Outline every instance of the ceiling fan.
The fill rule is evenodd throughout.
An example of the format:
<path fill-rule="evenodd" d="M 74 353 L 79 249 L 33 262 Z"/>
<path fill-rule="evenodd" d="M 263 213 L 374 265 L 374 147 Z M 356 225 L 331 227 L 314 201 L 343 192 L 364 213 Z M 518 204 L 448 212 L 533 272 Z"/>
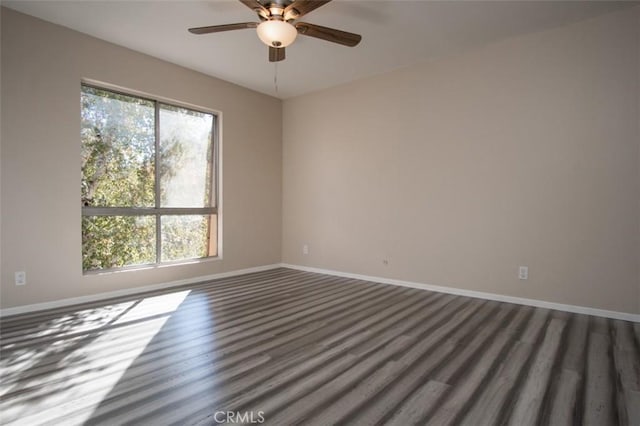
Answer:
<path fill-rule="evenodd" d="M 276 62 L 285 60 L 285 48 L 293 42 L 298 34 L 316 38 L 351 47 L 355 46 L 362 40 L 360 35 L 339 30 L 303 22 L 296 22 L 299 18 L 331 1 L 332 0 L 238 0 L 256 13 L 261 22 L 249 22 L 201 27 L 191 28 L 188 31 L 194 34 L 206 34 L 234 30 L 256 28 L 259 37 L 269 48 L 269 61 Z"/>

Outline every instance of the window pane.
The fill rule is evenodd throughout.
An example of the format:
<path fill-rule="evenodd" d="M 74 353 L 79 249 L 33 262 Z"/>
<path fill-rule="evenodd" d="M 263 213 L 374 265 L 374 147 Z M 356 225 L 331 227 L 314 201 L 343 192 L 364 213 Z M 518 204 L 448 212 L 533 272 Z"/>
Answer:
<path fill-rule="evenodd" d="M 213 115 L 168 105 L 160 105 L 160 189 L 161 207 L 203 207 L 214 206 L 211 199 L 213 150 L 212 135 Z"/>
<path fill-rule="evenodd" d="M 137 265 L 155 263 L 156 259 L 156 247 L 155 216 L 83 216 L 82 225 L 83 270 L 95 270 L 119 267 L 131 265 Z"/>
<path fill-rule="evenodd" d="M 82 205 L 102 207 L 151 207 L 155 206 L 154 193 L 154 158 L 155 110 L 153 102 L 82 85 L 81 104 L 82 176 Z"/>
<path fill-rule="evenodd" d="M 216 249 L 210 250 L 210 242 L 215 245 L 216 237 L 216 229 L 217 223 L 215 214 L 211 216 L 193 215 L 182 215 L 178 216 L 161 216 L 162 261 L 168 261 L 206 257 L 211 255 L 215 255 Z"/>
<path fill-rule="evenodd" d="M 215 160 L 214 115 L 82 84 L 81 93 L 81 139 L 82 181 L 81 202 L 83 207 L 82 230 L 83 270 L 111 269 L 127 266 L 217 256 L 217 217 L 209 215 L 216 203 Z M 192 215 L 169 215 L 165 208 L 195 208 Z"/>

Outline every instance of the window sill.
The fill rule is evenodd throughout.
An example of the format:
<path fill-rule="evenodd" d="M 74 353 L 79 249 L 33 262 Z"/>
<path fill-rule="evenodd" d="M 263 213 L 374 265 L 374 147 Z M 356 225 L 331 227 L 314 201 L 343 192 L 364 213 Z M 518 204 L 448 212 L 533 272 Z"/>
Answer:
<path fill-rule="evenodd" d="M 200 264 L 204 263 L 217 262 L 222 260 L 222 256 L 212 256 L 210 257 L 185 260 L 181 260 L 170 262 L 166 262 L 158 264 L 135 265 L 116 268 L 83 271 L 82 276 L 105 275 L 127 272 L 161 269 L 171 267 L 190 265 Z"/>

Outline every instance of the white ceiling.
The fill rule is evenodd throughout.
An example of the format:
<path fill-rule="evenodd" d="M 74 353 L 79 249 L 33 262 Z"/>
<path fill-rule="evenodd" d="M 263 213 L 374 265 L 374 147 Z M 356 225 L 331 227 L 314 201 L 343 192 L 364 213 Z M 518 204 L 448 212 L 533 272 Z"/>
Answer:
<path fill-rule="evenodd" d="M 639 3 L 628 1 L 409 1 L 371 1 L 335 0 L 305 16 L 300 20 L 362 34 L 363 40 L 357 47 L 351 48 L 307 37 L 301 36 L 287 50 L 287 59 L 277 64 L 278 93 L 274 85 L 275 64 L 268 62 L 267 47 L 261 43 L 252 29 L 197 36 L 186 32 L 189 27 L 257 21 L 255 13 L 236 0 L 192 1 L 185 0 L 163 1 L 112 1 L 89 0 L 63 1 L 51 0 L 39 1 L 22 0 L 18 1 L 3 1 L 2 5 L 153 56 L 271 95 L 284 99 L 474 48 L 500 39 L 559 26 Z"/>

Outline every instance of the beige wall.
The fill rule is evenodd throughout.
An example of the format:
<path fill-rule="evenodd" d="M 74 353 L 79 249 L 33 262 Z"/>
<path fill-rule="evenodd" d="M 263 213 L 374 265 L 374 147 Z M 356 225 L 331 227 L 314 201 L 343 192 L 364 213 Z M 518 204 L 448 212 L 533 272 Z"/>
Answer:
<path fill-rule="evenodd" d="M 283 152 L 283 262 L 308 266 L 640 314 L 639 258 L 640 254 L 639 73 L 639 7 L 588 21 L 505 41 L 471 52 L 285 101 Z M 517 265 L 529 265 L 529 281 L 517 280 Z M 304 243 L 309 244 L 310 254 L 301 254 Z"/>
<path fill-rule="evenodd" d="M 2 221 L 1 304 L 3 308 L 149 285 L 279 262 L 281 257 L 281 128 L 273 123 L 281 123 L 281 101 L 81 34 L 7 9 L 2 9 L 2 92 L 1 167 Z M 194 265 L 168 267 L 114 274 L 82 276 L 80 222 L 80 82 L 83 77 L 223 112 L 223 259 Z M 19 270 L 26 270 L 28 285 L 16 288 L 12 273 Z"/>
<path fill-rule="evenodd" d="M 620 311 L 640 313 L 640 7 L 574 25 L 501 42 L 480 50 L 286 101 L 282 113 L 279 100 L 2 8 L 0 150 L 1 219 L 0 306 L 4 308 L 154 284 L 278 262 L 297 264 Z M 223 259 L 200 264 L 84 277 L 81 271 L 79 184 L 79 82 L 83 77 L 223 111 L 224 186 Z M 20 288 L 13 285 L 13 271 L 27 270 L 28 285 Z M 522 282 L 516 278 L 517 265 L 529 265 L 530 280 Z M 304 243 L 310 245 L 310 255 L 301 254 Z M 283 119 L 284 130 L 272 126 Z"/>

